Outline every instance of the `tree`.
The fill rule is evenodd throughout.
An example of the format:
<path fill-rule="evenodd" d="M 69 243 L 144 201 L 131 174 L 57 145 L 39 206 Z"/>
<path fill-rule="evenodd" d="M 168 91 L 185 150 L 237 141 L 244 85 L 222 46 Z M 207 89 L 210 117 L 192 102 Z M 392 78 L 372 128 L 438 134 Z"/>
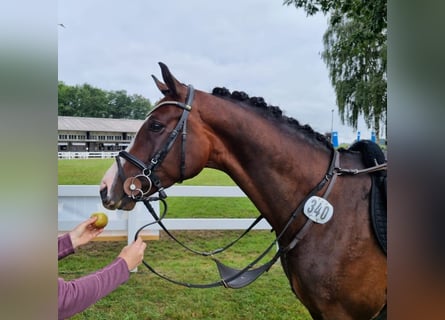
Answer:
<path fill-rule="evenodd" d="M 79 88 L 77 92 L 76 107 L 76 111 L 74 115 L 80 117 L 84 116 L 101 118 L 106 117 L 107 113 L 107 97 L 106 92 L 100 89 L 94 87 L 88 84 L 84 84 Z"/>
<path fill-rule="evenodd" d="M 109 112 L 108 117 L 113 118 L 129 118 L 129 114 L 131 109 L 131 101 L 127 94 L 126 90 L 120 90 L 118 91 L 113 91 L 108 93 L 108 108 Z"/>
<path fill-rule="evenodd" d="M 321 12 L 329 15 L 329 26 L 323 37 L 324 49 L 322 57 L 328 67 L 330 79 L 336 93 L 337 103 L 342 122 L 348 124 L 357 130 L 358 117 L 362 114 L 368 128 L 373 128 L 379 137 L 380 131 L 380 123 L 386 124 L 387 100 L 387 57 L 386 53 L 387 45 L 387 2 L 383 0 L 366 1 L 358 0 L 285 0 L 283 4 L 288 5 L 294 4 L 298 8 L 303 8 L 309 16 Z"/>
<path fill-rule="evenodd" d="M 73 86 L 69 86 L 60 81 L 58 82 L 58 115 L 63 116 L 93 117 L 102 118 L 137 119 L 144 119 L 146 115 L 152 107 L 150 101 L 140 95 L 135 95 L 129 96 L 125 90 L 113 91 L 105 91 L 87 84 Z"/>
<path fill-rule="evenodd" d="M 65 85 L 63 82 L 59 81 L 58 86 L 58 115 L 65 116 L 69 116 L 73 114 L 75 108 L 74 104 L 76 100 L 75 95 L 76 97 L 76 88 L 69 86 Z"/>
<path fill-rule="evenodd" d="M 143 119 L 147 116 L 148 112 L 152 107 L 150 103 L 147 99 L 140 95 L 136 94 L 135 94 L 130 97 L 131 101 L 131 106 L 132 106 L 129 114 L 132 119 Z"/>

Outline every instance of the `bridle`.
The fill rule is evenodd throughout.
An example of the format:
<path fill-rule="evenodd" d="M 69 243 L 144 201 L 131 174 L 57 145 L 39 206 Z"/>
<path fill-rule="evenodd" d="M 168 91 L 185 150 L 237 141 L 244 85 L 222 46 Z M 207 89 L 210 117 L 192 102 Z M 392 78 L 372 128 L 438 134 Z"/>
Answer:
<path fill-rule="evenodd" d="M 153 185 L 157 188 L 159 194 L 159 198 L 163 199 L 167 197 L 161 182 L 155 171 L 161 164 L 171 149 L 179 134 L 182 130 L 181 154 L 180 165 L 180 174 L 179 181 L 183 182 L 185 173 L 186 140 L 187 132 L 187 122 L 188 116 L 192 108 L 192 103 L 194 99 L 194 87 L 189 84 L 185 103 L 174 101 L 164 101 L 156 105 L 147 116 L 148 117 L 155 111 L 166 105 L 175 106 L 183 110 L 182 114 L 175 127 L 168 137 L 162 148 L 155 153 L 147 164 L 126 151 L 120 151 L 116 158 L 118 173 L 124 184 L 124 189 L 128 189 L 126 193 L 135 201 L 142 201 L 148 199 L 148 195 Z M 141 170 L 141 173 L 131 178 L 126 178 L 121 164 L 120 157 L 123 158 Z"/>

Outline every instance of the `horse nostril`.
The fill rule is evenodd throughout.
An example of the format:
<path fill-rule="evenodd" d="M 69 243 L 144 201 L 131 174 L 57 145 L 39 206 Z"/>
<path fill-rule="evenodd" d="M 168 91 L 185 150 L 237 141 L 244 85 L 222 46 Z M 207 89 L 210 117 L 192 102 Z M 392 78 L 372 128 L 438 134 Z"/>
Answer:
<path fill-rule="evenodd" d="M 100 190 L 100 194 L 102 201 L 105 201 L 107 198 L 107 187 L 104 187 L 104 188 Z"/>

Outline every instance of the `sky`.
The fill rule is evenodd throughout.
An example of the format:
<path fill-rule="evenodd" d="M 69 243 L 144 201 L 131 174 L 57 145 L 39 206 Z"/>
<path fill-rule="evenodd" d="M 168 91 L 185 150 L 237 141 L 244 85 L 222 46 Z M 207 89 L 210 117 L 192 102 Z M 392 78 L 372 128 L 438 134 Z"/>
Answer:
<path fill-rule="evenodd" d="M 230 0 L 220 1 L 190 0 L 186 1 L 174 0 L 153 1 L 143 0 L 122 1 L 112 0 L 58 0 L 58 9 L 58 28 L 58 79 L 69 85 L 81 85 L 86 83 L 104 90 L 126 90 L 128 94 L 139 94 L 147 98 L 154 104 L 161 96 L 152 79 L 152 74 L 162 79 L 158 62 L 164 62 L 177 79 L 198 89 L 209 92 L 216 86 L 223 86 L 231 90 L 245 91 L 251 96 L 262 96 L 269 104 L 278 106 L 289 116 L 321 133 L 337 131 L 340 143 L 352 143 L 357 137 L 358 130 L 362 139 L 371 139 L 371 130 L 367 129 L 363 120 L 359 121 L 357 132 L 347 125 L 342 125 L 336 104 L 335 94 L 329 79 L 328 70 L 320 55 L 323 50 L 322 37 L 327 27 L 327 17 L 321 14 L 307 17 L 305 12 L 292 6 L 284 6 L 281 0 Z"/>

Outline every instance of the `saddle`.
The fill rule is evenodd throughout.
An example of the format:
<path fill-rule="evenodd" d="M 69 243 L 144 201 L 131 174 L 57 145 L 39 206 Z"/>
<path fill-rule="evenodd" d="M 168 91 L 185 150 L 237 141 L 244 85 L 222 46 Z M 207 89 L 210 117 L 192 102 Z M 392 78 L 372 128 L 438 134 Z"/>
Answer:
<path fill-rule="evenodd" d="M 371 173 L 372 185 L 370 195 L 370 208 L 369 208 L 373 229 L 377 239 L 386 256 L 387 252 L 387 174 L 386 169 L 382 171 L 378 171 Z M 385 163 L 386 161 L 384 153 L 377 144 L 369 140 L 361 140 L 350 146 L 349 150 L 361 152 L 362 160 L 366 167 L 371 167 L 376 165 Z"/>

